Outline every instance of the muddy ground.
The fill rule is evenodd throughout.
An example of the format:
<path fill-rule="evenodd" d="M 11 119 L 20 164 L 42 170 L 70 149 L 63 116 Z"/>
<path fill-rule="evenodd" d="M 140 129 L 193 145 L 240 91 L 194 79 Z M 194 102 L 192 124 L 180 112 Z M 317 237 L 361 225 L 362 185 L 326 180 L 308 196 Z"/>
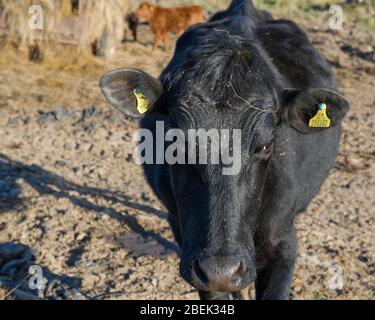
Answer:
<path fill-rule="evenodd" d="M 151 35 L 144 26 L 140 34 L 142 43 L 123 43 L 116 62 L 108 63 L 81 55 L 75 60 L 67 59 L 59 47 L 41 64 L 28 63 L 18 51 L 8 45 L 1 47 L 0 59 L 0 243 L 21 244 L 22 257 L 30 250 L 35 258 L 35 262 L 25 258 L 26 264 L 38 264 L 60 284 L 60 289 L 38 295 L 42 297 L 77 299 L 197 299 L 196 291 L 182 280 L 178 273 L 178 251 L 166 219 L 167 213 L 145 182 L 141 169 L 132 160 L 133 147 L 132 134 L 137 127 L 136 121 L 126 119 L 104 102 L 97 85 L 99 76 L 109 69 L 126 66 L 142 68 L 157 77 L 174 52 L 152 51 L 150 43 Z M 321 49 L 336 72 L 341 90 L 351 100 L 352 108 L 344 123 L 341 149 L 336 165 L 317 198 L 312 203 L 305 214 L 298 218 L 297 226 L 300 242 L 300 254 L 293 283 L 292 299 L 373 299 L 375 295 L 374 224 L 374 170 L 375 149 L 374 136 L 375 72 L 374 35 L 363 31 L 354 25 L 347 25 L 340 33 L 329 31 L 323 21 L 316 26 L 304 25 L 316 45 Z M 16 273 L 1 274 L 1 264 L 6 262 L 0 260 L 0 280 L 20 280 L 24 275 L 20 264 Z M 340 273 L 343 277 L 342 288 L 334 285 L 335 279 L 340 279 Z M 14 290 L 6 298 L 15 298 Z M 0 299 L 5 292 L 10 290 L 0 290 Z"/>

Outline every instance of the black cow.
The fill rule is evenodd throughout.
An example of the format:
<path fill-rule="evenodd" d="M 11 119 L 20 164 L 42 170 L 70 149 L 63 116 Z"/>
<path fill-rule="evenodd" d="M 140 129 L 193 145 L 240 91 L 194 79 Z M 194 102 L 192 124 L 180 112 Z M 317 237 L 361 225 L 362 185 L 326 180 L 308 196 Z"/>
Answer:
<path fill-rule="evenodd" d="M 170 128 L 189 129 L 241 129 L 241 170 L 237 175 L 222 175 L 223 163 L 191 165 L 148 164 L 144 166 L 147 179 L 155 192 L 169 210 L 171 226 L 182 251 L 180 269 L 182 277 L 199 290 L 202 299 L 218 299 L 229 298 L 229 292 L 237 292 L 255 282 L 257 299 L 288 299 L 297 251 L 297 243 L 294 222 L 296 216 L 304 210 L 319 191 L 335 161 L 339 145 L 341 122 L 349 108 L 347 100 L 337 92 L 335 77 L 326 61 L 312 45 L 307 36 L 294 22 L 287 20 L 274 20 L 270 14 L 256 10 L 250 0 L 234 0 L 228 10 L 219 14 L 208 23 L 193 26 L 180 37 L 173 59 L 158 80 L 141 71 L 132 69 L 115 70 L 102 77 L 100 85 L 109 103 L 127 115 L 141 118 L 133 89 L 143 94 L 149 108 L 141 120 L 141 127 L 155 131 L 155 121 L 165 121 L 165 130 Z M 310 126 L 310 121 L 320 109 L 325 109 L 331 122 L 327 128 L 324 124 Z"/>

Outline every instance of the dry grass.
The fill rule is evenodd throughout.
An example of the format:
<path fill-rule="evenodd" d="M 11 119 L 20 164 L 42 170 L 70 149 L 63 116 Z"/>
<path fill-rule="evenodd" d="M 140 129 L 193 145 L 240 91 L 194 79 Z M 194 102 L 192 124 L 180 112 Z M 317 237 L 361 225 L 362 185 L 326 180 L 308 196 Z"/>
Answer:
<path fill-rule="evenodd" d="M 348 19 L 350 20 L 358 23 L 366 29 L 375 33 L 375 0 L 371 0 L 373 4 L 367 5 L 348 5 L 344 11 L 346 14 Z"/>
<path fill-rule="evenodd" d="M 45 57 L 42 65 L 34 64 L 30 64 L 28 60 L 28 53 L 27 48 L 20 46 L 18 42 L 4 40 L 2 44 L 0 40 L 0 49 L 2 53 L 0 56 L 0 66 L 12 66 L 17 69 L 26 67 L 30 68 L 30 72 L 39 72 L 39 68 L 47 68 L 52 72 L 58 73 L 67 71 L 71 74 L 79 74 L 83 73 L 88 76 L 98 73 L 98 70 L 102 71 L 106 63 L 106 62 L 99 58 L 92 55 L 88 48 L 82 48 L 79 50 L 74 46 L 44 42 L 43 52 Z M 55 79 L 45 79 L 49 87 L 59 87 L 59 77 L 55 77 Z M 36 67 L 35 71 L 32 67 Z"/>
<path fill-rule="evenodd" d="M 301 20 L 312 23 L 316 18 L 318 16 L 325 16 L 326 20 L 330 17 L 329 10 L 330 5 L 344 4 L 345 0 L 254 0 L 254 2 L 258 7 L 269 10 L 276 15 L 293 19 Z M 369 31 L 375 32 L 375 0 L 357 0 L 355 3 L 343 5 L 344 21 L 355 23 Z"/>

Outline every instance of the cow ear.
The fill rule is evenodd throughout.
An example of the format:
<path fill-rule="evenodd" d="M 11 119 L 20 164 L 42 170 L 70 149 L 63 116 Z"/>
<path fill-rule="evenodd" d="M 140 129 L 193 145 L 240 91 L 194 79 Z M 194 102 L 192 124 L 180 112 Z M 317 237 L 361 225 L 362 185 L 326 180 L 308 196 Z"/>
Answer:
<path fill-rule="evenodd" d="M 349 109 L 349 102 L 341 95 L 333 90 L 325 89 L 309 89 L 307 90 L 288 90 L 284 91 L 282 99 L 283 103 L 283 117 L 287 120 L 290 125 L 299 131 L 305 133 L 312 133 L 324 130 L 335 126 L 340 123 Z"/>
<path fill-rule="evenodd" d="M 99 84 L 102 91 L 105 97 L 110 104 L 121 112 L 128 116 L 135 118 L 139 118 L 152 109 L 157 101 L 163 94 L 163 88 L 161 82 L 144 72 L 136 69 L 119 69 L 110 72 L 101 77 Z"/>

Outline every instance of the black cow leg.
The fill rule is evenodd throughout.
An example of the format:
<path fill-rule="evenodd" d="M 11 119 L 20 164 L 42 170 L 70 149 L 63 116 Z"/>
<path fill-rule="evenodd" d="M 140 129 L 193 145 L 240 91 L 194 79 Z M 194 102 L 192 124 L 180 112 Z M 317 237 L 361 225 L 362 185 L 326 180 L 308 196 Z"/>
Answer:
<path fill-rule="evenodd" d="M 258 271 L 258 276 L 256 282 L 256 300 L 288 300 L 289 298 L 291 285 L 294 269 L 297 253 L 297 242 L 294 230 L 289 239 L 280 243 L 276 251 L 276 255 L 268 263 L 266 267 Z"/>
<path fill-rule="evenodd" d="M 201 300 L 230 300 L 230 294 L 226 292 L 209 292 L 199 291 L 199 295 Z"/>

